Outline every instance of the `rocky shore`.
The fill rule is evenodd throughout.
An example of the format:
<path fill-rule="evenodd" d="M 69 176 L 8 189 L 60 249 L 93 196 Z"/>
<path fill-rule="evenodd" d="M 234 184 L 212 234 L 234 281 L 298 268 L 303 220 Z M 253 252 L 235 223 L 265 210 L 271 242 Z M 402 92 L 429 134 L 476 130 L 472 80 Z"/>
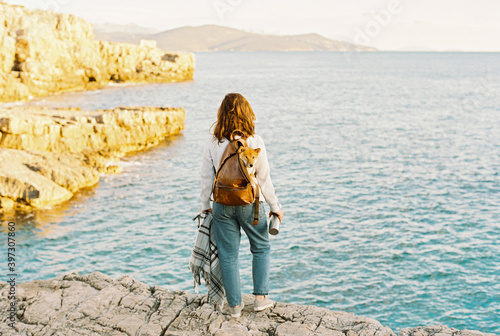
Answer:
<path fill-rule="evenodd" d="M 156 145 L 168 136 L 175 134 L 184 128 L 185 111 L 181 108 L 145 107 L 119 107 L 111 110 L 83 111 L 77 108 L 53 109 L 33 106 L 11 107 L 3 106 L 0 111 L 0 212 L 10 209 L 27 210 L 55 205 L 70 199 L 78 189 L 94 185 L 98 182 L 100 173 L 120 172 L 120 167 L 110 163 L 129 152 L 140 150 Z M 35 96 L 41 96 L 68 91 L 94 89 L 112 82 L 173 82 L 192 79 L 194 71 L 194 56 L 189 53 L 167 53 L 156 47 L 156 42 L 143 40 L 140 45 L 95 41 L 91 24 L 80 18 L 50 11 L 33 10 L 0 2 L 0 103 L 26 100 Z"/>
<path fill-rule="evenodd" d="M 227 307 L 221 312 L 215 311 L 206 301 L 206 295 L 188 294 L 182 291 L 170 291 L 159 286 L 151 286 L 127 276 L 114 279 L 100 272 L 80 275 L 76 271 L 47 280 L 36 280 L 15 285 L 16 304 L 10 313 L 1 315 L 0 334 L 4 336 L 49 336 L 171 336 L 175 335 L 258 336 L 312 335 L 353 336 L 395 336 L 394 332 L 373 319 L 312 306 L 277 303 L 271 309 L 258 313 L 253 311 L 253 303 L 251 295 L 244 295 L 245 307 L 240 318 L 231 318 L 227 311 Z M 459 330 L 440 325 L 402 329 L 398 336 L 492 336 L 494 335 L 468 330 Z M 12 284 L 0 281 L 0 311 L 8 312 L 12 300 L 7 299 Z M 14 321 L 13 327 L 8 325 Z"/>
<path fill-rule="evenodd" d="M 61 203 L 71 198 L 76 191 L 84 187 L 91 186 L 99 182 L 99 173 L 114 173 L 120 171 L 120 167 L 112 163 L 128 153 L 148 148 L 157 145 L 167 137 L 179 133 L 184 127 L 185 111 L 181 108 L 149 107 L 119 107 L 109 110 L 83 111 L 78 108 L 68 108 L 56 109 L 34 106 L 0 108 L 0 212 L 10 209 L 21 209 L 42 208 Z"/>
<path fill-rule="evenodd" d="M 138 45 L 123 43 L 113 43 L 94 40 L 93 25 L 76 16 L 39 10 L 32 10 L 19 6 L 10 5 L 0 2 L 0 102 L 9 102 L 25 100 L 33 97 L 68 91 L 95 89 L 111 82 L 132 82 L 136 83 L 151 82 L 173 82 L 192 79 L 195 67 L 193 55 L 189 53 L 168 53 L 156 47 L 156 42 L 144 40 Z"/>

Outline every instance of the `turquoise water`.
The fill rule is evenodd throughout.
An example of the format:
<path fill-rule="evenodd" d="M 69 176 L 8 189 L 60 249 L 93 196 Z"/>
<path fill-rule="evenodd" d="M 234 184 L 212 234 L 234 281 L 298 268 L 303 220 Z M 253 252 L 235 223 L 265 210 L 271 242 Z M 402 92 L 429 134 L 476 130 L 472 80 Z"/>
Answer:
<path fill-rule="evenodd" d="M 115 86 L 92 92 L 67 94 L 31 103 L 55 106 L 79 106 L 87 110 L 135 105 L 183 106 L 187 110 L 186 130 L 154 149 L 128 156 L 123 161 L 124 173 L 102 177 L 99 186 L 79 192 L 70 202 L 52 209 L 8 217 L 18 224 L 21 281 L 50 278 L 74 270 L 85 273 L 98 270 L 115 278 L 125 273 L 147 283 L 193 292 L 188 262 L 197 227 L 191 219 L 199 210 L 199 184 L 200 154 L 221 100 L 227 92 L 240 92 L 248 98 L 257 115 L 257 131 L 264 138 L 269 154 L 273 180 L 286 215 L 280 234 L 272 239 L 272 296 L 279 301 L 320 306 L 375 318 L 396 331 L 403 327 L 435 324 L 500 333 L 500 65 L 500 54 L 476 53 L 259 53 L 197 54 L 196 80 L 178 84 Z M 251 293 L 251 263 L 248 244 L 244 237 L 240 255 L 243 292 Z"/>

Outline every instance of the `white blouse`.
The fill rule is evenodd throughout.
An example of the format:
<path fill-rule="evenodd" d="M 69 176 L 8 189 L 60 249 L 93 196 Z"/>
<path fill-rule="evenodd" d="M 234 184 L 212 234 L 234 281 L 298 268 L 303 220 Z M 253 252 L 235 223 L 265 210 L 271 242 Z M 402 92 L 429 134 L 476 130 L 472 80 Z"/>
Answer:
<path fill-rule="evenodd" d="M 211 208 L 210 201 L 211 200 L 212 188 L 216 170 L 218 169 L 222 155 L 230 141 L 226 139 L 220 144 L 217 138 L 213 134 L 206 144 L 203 153 L 201 172 L 201 191 L 200 195 L 202 204 L 202 211 Z M 281 207 L 275 194 L 275 190 L 271 180 L 270 171 L 265 145 L 263 140 L 260 136 L 256 134 L 246 139 L 248 146 L 252 148 L 261 148 L 258 158 L 255 164 L 256 179 L 260 188 L 260 198 L 269 205 L 272 212 L 278 212 Z"/>

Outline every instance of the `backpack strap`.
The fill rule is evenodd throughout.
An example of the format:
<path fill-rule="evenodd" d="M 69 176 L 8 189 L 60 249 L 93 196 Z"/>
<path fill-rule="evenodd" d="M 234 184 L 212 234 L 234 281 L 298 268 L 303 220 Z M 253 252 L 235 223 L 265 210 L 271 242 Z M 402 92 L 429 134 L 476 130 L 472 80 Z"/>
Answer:
<path fill-rule="evenodd" d="M 236 155 L 238 155 L 237 151 L 239 147 L 244 146 L 246 146 L 246 142 L 247 141 L 238 139 L 237 141 L 231 140 L 229 144 L 228 145 L 230 152 L 231 153 L 224 158 L 223 158 L 219 165 L 218 169 L 215 172 L 215 179 L 217 179 L 220 171 L 221 171 L 221 169 L 230 158 Z M 249 182 L 250 180 L 247 172 L 246 175 L 247 178 Z M 231 139 L 233 137 L 233 133 L 239 130 L 235 130 L 231 135 Z M 246 169 L 245 170 L 241 172 L 245 175 Z M 241 166 L 241 162 L 240 160 L 240 164 Z"/>
<path fill-rule="evenodd" d="M 236 150 L 241 146 L 248 146 L 246 143 L 246 134 L 239 129 L 232 130 L 230 137 L 231 142 L 237 140 Z M 259 218 L 259 205 L 260 201 L 259 192 L 260 188 L 257 183 L 255 186 L 255 197 L 254 216 L 253 225 L 257 225 Z M 247 170 L 243 165 L 242 161 L 240 159 L 240 165 L 241 171 L 248 181 L 252 183 L 252 179 L 249 174 Z M 236 140 L 236 136 L 240 136 L 240 138 Z"/>
<path fill-rule="evenodd" d="M 259 188 L 260 190 L 258 183 L 255 188 L 256 190 L 255 202 L 254 211 L 254 216 L 253 225 L 257 225 L 258 224 L 259 210 Z"/>

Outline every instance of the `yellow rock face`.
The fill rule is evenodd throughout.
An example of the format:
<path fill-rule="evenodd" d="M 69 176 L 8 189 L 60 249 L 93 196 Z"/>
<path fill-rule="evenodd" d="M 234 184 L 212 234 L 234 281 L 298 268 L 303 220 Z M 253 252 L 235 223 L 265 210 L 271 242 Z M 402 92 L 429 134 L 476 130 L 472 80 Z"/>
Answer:
<path fill-rule="evenodd" d="M 94 89 L 112 82 L 172 82 L 192 79 L 195 67 L 194 56 L 189 53 L 166 53 L 158 48 L 152 41 L 144 41 L 139 45 L 95 41 L 92 26 L 84 20 L 72 15 L 61 14 L 50 11 L 30 10 L 20 6 L 12 6 L 0 2 L 0 102 L 8 102 L 28 99 L 31 96 L 42 96 L 57 92 Z"/>
<path fill-rule="evenodd" d="M 0 166 L 0 194 L 3 198 L 7 197 L 23 204 L 35 207 L 44 207 L 60 203 L 66 201 L 72 197 L 73 193 L 67 189 L 77 189 L 86 185 L 91 185 L 97 183 L 98 179 L 98 175 L 90 168 L 80 165 L 73 160 L 73 164 L 68 165 L 63 162 L 60 157 L 51 153 L 44 155 L 38 153 L 19 150 L 5 149 L 0 149 L 0 160 L 2 163 Z"/>
<path fill-rule="evenodd" d="M 147 107 L 119 107 L 111 110 L 83 111 L 77 108 L 55 109 L 33 106 L 0 108 L 0 211 L 20 207 L 28 207 L 42 208 L 69 200 L 77 190 L 98 183 L 100 173 L 117 173 L 121 171 L 121 167 L 115 164 L 108 164 L 129 152 L 141 150 L 156 145 L 167 137 L 180 132 L 184 127 L 185 111 L 181 108 Z"/>
<path fill-rule="evenodd" d="M 25 106 L 13 108 L 0 108 L 0 210 L 31 207 L 44 207 L 67 201 L 78 189 L 96 184 L 99 179 L 99 173 L 119 173 L 122 167 L 108 164 L 129 152 L 144 149 L 157 144 L 170 135 L 178 133 L 184 128 L 185 113 L 183 109 L 155 107 L 117 108 L 112 110 L 82 111 L 77 108 L 55 109 Z M 0 102 L 11 102 L 63 91 L 94 89 L 112 82 L 171 82 L 192 79 L 194 71 L 194 55 L 187 53 L 167 53 L 157 48 L 155 41 L 142 41 L 140 45 L 95 41 L 92 25 L 75 16 L 8 5 L 0 2 Z"/>

